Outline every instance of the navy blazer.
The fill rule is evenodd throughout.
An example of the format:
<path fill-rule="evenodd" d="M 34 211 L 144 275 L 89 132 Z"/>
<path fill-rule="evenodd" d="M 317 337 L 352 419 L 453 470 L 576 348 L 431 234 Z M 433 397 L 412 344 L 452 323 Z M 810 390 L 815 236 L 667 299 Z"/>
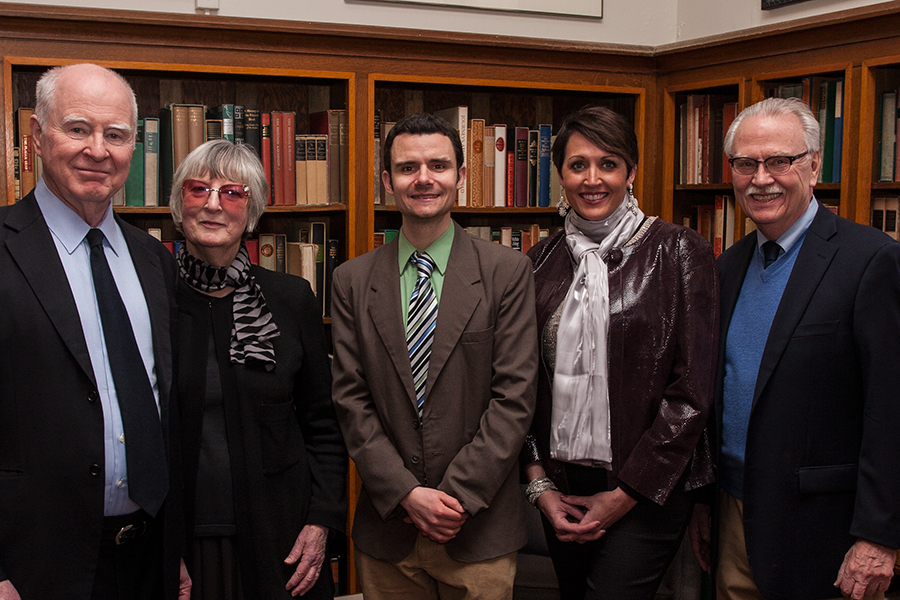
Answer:
<path fill-rule="evenodd" d="M 104 450 L 103 413 L 76 305 L 54 243 L 32 192 L 17 204 L 0 209 L 0 427 L 0 580 L 9 579 L 23 598 L 90 598 L 99 550 L 104 509 Z M 118 219 L 147 301 L 150 316 L 164 436 L 167 442 L 171 492 L 160 514 L 166 529 L 165 575 L 167 598 L 177 597 L 180 552 L 177 498 L 180 490 L 177 441 L 172 434 L 178 414 L 170 402 L 173 366 L 171 335 L 176 314 L 174 299 L 175 269 L 173 256 L 157 240 Z"/>
<path fill-rule="evenodd" d="M 900 435 L 900 398 L 900 245 L 877 230 L 840 218 L 821 205 L 806 235 L 770 329 L 759 370 L 747 434 L 744 476 L 744 521 L 747 551 L 755 582 L 765 598 L 792 600 L 831 598 L 840 594 L 833 586 L 845 554 L 858 537 L 897 549 L 900 544 Z M 720 256 L 721 328 L 716 398 L 720 432 L 726 337 L 743 281 L 756 248 L 756 233 L 749 234 Z"/>

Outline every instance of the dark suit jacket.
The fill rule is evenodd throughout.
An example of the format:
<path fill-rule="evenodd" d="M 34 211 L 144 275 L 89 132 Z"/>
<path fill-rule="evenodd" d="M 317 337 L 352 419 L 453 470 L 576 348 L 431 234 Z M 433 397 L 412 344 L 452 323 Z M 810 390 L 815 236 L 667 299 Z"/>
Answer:
<path fill-rule="evenodd" d="M 744 520 L 747 551 L 756 584 L 766 598 L 798 600 L 834 597 L 840 593 L 832 586 L 846 552 L 858 537 L 897 549 L 900 544 L 900 434 L 900 245 L 876 230 L 837 217 L 821 205 L 803 243 L 770 330 L 759 371 L 748 429 L 744 478 Z M 728 249 L 719 259 L 722 311 L 717 393 L 718 416 L 721 420 L 724 350 L 728 328 L 757 241 L 755 232 Z"/>
<path fill-rule="evenodd" d="M 214 328 L 224 405 L 242 583 L 247 598 L 290 599 L 285 585 L 297 566 L 283 564 L 303 526 L 310 522 L 343 532 L 346 524 L 346 485 L 347 457 L 331 399 L 331 377 L 320 305 L 306 280 L 252 265 L 251 272 L 259 286 L 281 334 L 274 341 L 276 365 L 271 372 L 258 365 L 231 364 L 229 352 L 233 323 L 231 298 L 224 298 L 211 308 L 208 296 L 192 290 L 181 280 L 177 286 L 179 342 L 178 394 L 182 419 L 182 448 L 185 466 L 187 538 L 193 538 L 194 513 L 205 401 L 210 336 Z M 330 597 L 334 587 L 323 581 L 303 598 Z M 325 564 L 320 577 L 330 582 L 331 573 Z"/>
<path fill-rule="evenodd" d="M 531 264 L 524 254 L 472 237 L 455 224 L 456 230 L 443 285 L 427 381 L 423 423 L 419 423 L 402 313 L 396 240 L 340 266 L 334 273 L 332 318 L 335 351 L 333 396 L 347 445 L 364 483 L 353 526 L 353 539 L 361 551 L 383 561 L 398 562 L 412 551 L 418 530 L 405 522 L 400 502 L 415 486 L 425 485 L 439 489 L 458 499 L 470 516 L 457 537 L 446 544 L 449 555 L 465 563 L 489 559 L 517 550 L 525 543 L 524 502 L 518 483 L 517 458 L 534 411 L 537 346 Z"/>
<path fill-rule="evenodd" d="M 9 579 L 25 600 L 49 598 L 89 599 L 99 550 L 104 506 L 104 452 L 103 415 L 77 309 L 48 227 L 32 193 L 16 205 L 0 209 L 0 383 L 0 580 Z M 175 313 L 174 296 L 175 273 L 173 256 L 160 244 L 142 231 L 119 221 L 146 297 L 150 313 L 163 426 L 170 463 L 170 495 L 160 514 L 166 525 L 166 581 L 168 597 L 177 596 L 179 548 L 177 515 L 180 508 L 171 506 L 179 491 L 176 443 L 172 443 L 177 410 L 169 410 L 173 360 L 170 334 Z"/>

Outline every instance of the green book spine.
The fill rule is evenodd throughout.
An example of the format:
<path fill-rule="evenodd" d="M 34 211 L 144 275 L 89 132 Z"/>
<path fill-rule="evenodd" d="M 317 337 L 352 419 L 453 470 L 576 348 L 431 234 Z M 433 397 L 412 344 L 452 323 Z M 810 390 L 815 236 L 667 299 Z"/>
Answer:
<path fill-rule="evenodd" d="M 218 107 L 217 114 L 217 118 L 222 120 L 223 124 L 222 127 L 223 137 L 234 144 L 235 140 L 234 130 L 235 110 L 234 104 L 223 104 Z"/>
<path fill-rule="evenodd" d="M 140 207 L 144 206 L 144 151 L 143 120 L 138 119 L 135 146 L 132 156 L 129 174 L 125 184 L 125 205 Z"/>

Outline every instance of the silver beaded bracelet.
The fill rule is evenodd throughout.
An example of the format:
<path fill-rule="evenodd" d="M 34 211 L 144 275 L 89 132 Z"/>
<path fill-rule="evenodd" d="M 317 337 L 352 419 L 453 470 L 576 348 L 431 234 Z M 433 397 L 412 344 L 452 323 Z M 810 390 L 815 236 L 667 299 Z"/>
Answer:
<path fill-rule="evenodd" d="M 558 491 L 558 489 L 549 477 L 544 476 L 531 481 L 527 486 L 525 490 L 525 494 L 528 501 L 532 506 L 536 507 L 536 503 L 539 497 L 545 492 L 549 490 Z"/>

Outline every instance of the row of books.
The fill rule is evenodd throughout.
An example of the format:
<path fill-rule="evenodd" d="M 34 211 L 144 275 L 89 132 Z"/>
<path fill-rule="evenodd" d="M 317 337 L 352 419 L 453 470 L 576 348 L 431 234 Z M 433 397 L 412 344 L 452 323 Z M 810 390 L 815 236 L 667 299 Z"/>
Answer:
<path fill-rule="evenodd" d="M 326 110 L 309 115 L 310 133 L 295 132 L 295 113 L 282 111 L 260 112 L 259 106 L 225 104 L 210 110 L 199 104 L 173 104 L 160 109 L 160 116 L 139 119 L 135 148 L 126 185 L 114 198 L 114 204 L 130 206 L 164 206 L 168 203 L 174 172 L 189 153 L 205 141 L 224 138 L 235 143 L 244 143 L 254 148 L 262 160 L 270 190 L 269 205 L 307 205 L 345 203 L 347 193 L 346 110 Z M 16 201 L 33 189 L 41 173 L 40 157 L 34 154 L 29 121 L 34 109 L 18 108 L 16 121 L 18 149 L 14 151 L 14 168 L 16 172 Z"/>
<path fill-rule="evenodd" d="M 468 227 L 464 228 L 469 234 L 482 239 L 503 245 L 522 252 L 528 252 L 532 246 L 560 230 L 559 226 L 551 228 L 542 228 L 537 224 L 513 225 L 497 227 L 483 226 Z"/>
<path fill-rule="evenodd" d="M 889 182 L 900 181 L 900 154 L 897 150 L 897 136 L 900 123 L 900 111 L 898 111 L 898 90 L 890 90 L 883 93 L 881 98 L 880 145 L 880 155 L 878 181 Z"/>
<path fill-rule="evenodd" d="M 323 316 L 330 317 L 331 291 L 331 276 L 339 261 L 339 240 L 328 237 L 328 224 L 324 222 L 299 223 L 296 239 L 286 234 L 262 233 L 256 238 L 245 240 L 251 263 L 274 271 L 290 273 L 302 277 L 308 281 L 320 302 Z M 162 231 L 157 228 L 151 228 L 147 231 L 166 245 L 176 255 L 182 241 L 162 240 Z"/>
<path fill-rule="evenodd" d="M 898 213 L 900 213 L 900 197 L 892 196 L 884 197 L 873 197 L 871 204 L 871 225 L 876 228 L 884 232 L 896 240 L 900 240 L 900 228 L 898 228 Z"/>
<path fill-rule="evenodd" d="M 457 106 L 433 113 L 445 119 L 458 130 L 462 142 L 468 177 L 458 193 L 458 205 L 470 207 L 546 207 L 551 205 L 559 195 L 560 187 L 557 170 L 552 166 L 550 153 L 554 138 L 551 125 L 539 125 L 533 128 L 503 124 L 490 125 L 483 119 L 469 118 L 468 106 Z M 381 184 L 382 161 L 381 142 L 393 126 L 394 122 L 382 122 L 380 113 L 376 111 L 374 186 L 373 193 L 375 204 L 394 205 L 393 199 Z"/>
<path fill-rule="evenodd" d="M 679 163 L 678 184 L 697 184 L 728 183 L 732 182 L 730 165 L 725 159 L 723 146 L 724 136 L 737 114 L 737 102 L 729 102 L 725 96 L 706 94 L 689 94 L 678 106 L 679 145 L 678 150 Z"/>
<path fill-rule="evenodd" d="M 466 227 L 465 231 L 475 237 L 501 244 L 526 253 L 533 245 L 559 231 L 562 227 L 542 228 L 537 224 L 528 224 L 526 225 L 513 225 L 498 227 L 482 226 Z M 375 248 L 392 241 L 399 234 L 397 229 L 377 229 L 374 233 L 374 244 Z"/>
<path fill-rule="evenodd" d="M 694 206 L 692 215 L 684 217 L 682 224 L 698 232 L 711 243 L 716 257 L 729 248 L 735 242 L 735 217 L 736 211 L 734 198 L 729 195 L 716 195 L 712 205 L 702 205 Z"/>
<path fill-rule="evenodd" d="M 736 228 L 736 204 L 734 198 L 729 195 L 716 195 L 713 205 L 694 205 L 692 215 L 683 217 L 682 224 L 686 227 L 693 229 L 706 238 L 712 245 L 716 258 L 736 241 L 738 232 Z M 873 213 L 872 217 L 873 225 L 882 223 L 885 218 L 886 211 L 876 216 L 876 202 L 880 199 L 873 199 Z M 756 229 L 755 223 L 748 217 L 744 217 L 744 227 L 743 234 L 746 235 Z M 825 207 L 835 214 L 840 213 L 837 205 L 825 204 Z M 889 233 L 897 239 L 896 214 L 895 209 L 893 231 Z M 900 199 L 893 198 L 895 208 Z"/>
<path fill-rule="evenodd" d="M 172 104 L 160 110 L 160 144 L 162 155 L 161 180 L 164 191 L 170 189 L 173 174 L 187 154 L 205 141 L 223 138 L 238 144 L 246 144 L 254 148 L 261 159 L 270 190 L 268 205 L 317 205 L 345 203 L 347 194 L 347 116 L 345 110 L 335 109 L 309 114 L 309 132 L 296 132 L 296 114 L 289 111 L 261 112 L 257 105 L 223 104 L 209 111 L 205 105 L 189 104 Z"/>
<path fill-rule="evenodd" d="M 819 183 L 840 183 L 841 177 L 843 130 L 843 77 L 824 77 L 810 76 L 798 81 L 783 83 L 771 86 L 766 90 L 767 97 L 798 98 L 808 105 L 818 118 L 820 129 L 820 143 L 822 163 L 819 174 Z"/>

